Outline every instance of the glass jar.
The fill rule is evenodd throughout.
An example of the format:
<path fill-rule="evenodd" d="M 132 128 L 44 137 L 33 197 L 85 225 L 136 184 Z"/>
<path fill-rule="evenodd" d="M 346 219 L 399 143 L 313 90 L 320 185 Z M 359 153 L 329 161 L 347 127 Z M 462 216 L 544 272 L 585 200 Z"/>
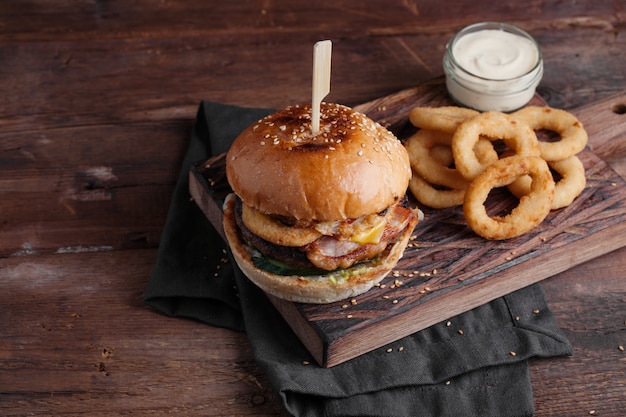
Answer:
<path fill-rule="evenodd" d="M 480 111 L 499 111 L 508 112 L 516 110 L 527 104 L 532 98 L 543 74 L 543 60 L 540 46 L 527 32 L 511 24 L 496 22 L 483 22 L 468 26 L 456 33 L 446 45 L 446 51 L 443 61 L 447 89 L 451 97 L 460 104 Z"/>

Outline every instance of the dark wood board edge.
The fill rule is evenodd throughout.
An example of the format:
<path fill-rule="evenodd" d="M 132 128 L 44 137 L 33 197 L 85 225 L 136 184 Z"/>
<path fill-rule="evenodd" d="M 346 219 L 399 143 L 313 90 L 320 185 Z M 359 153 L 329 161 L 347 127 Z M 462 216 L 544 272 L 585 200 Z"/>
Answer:
<path fill-rule="evenodd" d="M 210 171 L 212 174 L 211 179 L 214 175 L 225 176 L 224 170 L 225 164 L 223 153 L 206 161 L 200 161 L 193 164 L 189 170 L 189 189 L 191 196 L 202 211 L 219 233 L 224 242 L 228 242 L 227 241 L 223 227 L 223 205 L 225 197 L 230 190 L 229 188 L 213 189 L 217 183 L 224 183 L 224 178 L 219 178 L 223 181 L 207 179 L 206 173 Z"/>

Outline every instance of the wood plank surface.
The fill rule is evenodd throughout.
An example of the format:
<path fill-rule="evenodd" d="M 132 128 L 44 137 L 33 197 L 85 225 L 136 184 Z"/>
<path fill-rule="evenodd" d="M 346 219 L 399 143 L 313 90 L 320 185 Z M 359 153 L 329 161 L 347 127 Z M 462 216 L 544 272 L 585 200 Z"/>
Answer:
<path fill-rule="evenodd" d="M 407 89 L 441 75 L 442 48 L 455 30 L 482 19 L 512 22 L 531 32 L 543 46 L 545 73 L 538 92 L 551 106 L 577 110 L 626 89 L 626 16 L 623 1 L 607 0 L 588 2 L 545 0 L 522 2 L 505 0 L 432 2 L 394 0 L 359 2 L 321 0 L 312 8 L 293 1 L 236 2 L 185 0 L 168 1 L 4 0 L 0 5 L 0 205 L 0 416 L 168 415 L 205 416 L 287 416 L 255 363 L 245 335 L 184 320 L 165 318 L 144 307 L 140 298 L 151 273 L 168 206 L 200 99 L 248 106 L 277 108 L 310 100 L 311 45 L 319 39 L 332 38 L 334 47 L 330 100 L 353 105 Z M 531 361 L 531 370 L 536 416 L 622 416 L 626 405 L 625 354 L 617 348 L 626 345 L 624 305 L 626 298 L 626 249 L 621 249 L 541 281 L 552 310 L 574 347 L 573 357 Z M 617 136 L 608 143 L 596 144 L 591 136 L 591 149 L 617 172 L 626 173 L 625 141 Z"/>

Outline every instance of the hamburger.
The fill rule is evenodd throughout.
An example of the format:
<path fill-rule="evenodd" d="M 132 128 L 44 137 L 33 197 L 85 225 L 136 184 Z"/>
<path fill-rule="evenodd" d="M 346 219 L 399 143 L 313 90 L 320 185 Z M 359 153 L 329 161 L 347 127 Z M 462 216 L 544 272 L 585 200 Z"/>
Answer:
<path fill-rule="evenodd" d="M 321 103 L 320 130 L 316 135 L 311 132 L 311 105 L 295 105 L 271 114 L 245 129 L 235 140 L 226 156 L 226 175 L 233 192 L 226 199 L 224 205 L 224 230 L 235 260 L 247 277 L 265 292 L 282 299 L 306 303 L 329 303 L 364 293 L 381 280 L 396 266 L 418 221 L 418 210 L 409 206 L 405 195 L 411 175 L 409 159 L 406 149 L 390 131 L 362 114 L 342 105 Z"/>

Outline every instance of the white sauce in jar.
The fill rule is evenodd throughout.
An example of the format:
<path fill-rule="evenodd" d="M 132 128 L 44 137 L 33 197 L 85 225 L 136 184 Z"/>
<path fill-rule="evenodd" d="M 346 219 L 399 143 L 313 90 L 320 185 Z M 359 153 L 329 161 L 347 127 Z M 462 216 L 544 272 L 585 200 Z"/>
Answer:
<path fill-rule="evenodd" d="M 447 88 L 451 97 L 460 104 L 482 111 L 513 111 L 522 107 L 531 100 L 543 74 L 543 64 L 540 47 L 530 35 L 517 27 L 505 23 L 485 22 L 468 26 L 455 34 L 446 47 L 446 54 L 443 61 Z"/>
<path fill-rule="evenodd" d="M 519 77 L 529 72 L 537 64 L 538 54 L 537 47 L 531 40 L 502 30 L 486 29 L 464 35 L 454 43 L 452 50 L 453 55 L 458 63 L 469 73 L 485 78 L 496 80 L 504 80 Z"/>

